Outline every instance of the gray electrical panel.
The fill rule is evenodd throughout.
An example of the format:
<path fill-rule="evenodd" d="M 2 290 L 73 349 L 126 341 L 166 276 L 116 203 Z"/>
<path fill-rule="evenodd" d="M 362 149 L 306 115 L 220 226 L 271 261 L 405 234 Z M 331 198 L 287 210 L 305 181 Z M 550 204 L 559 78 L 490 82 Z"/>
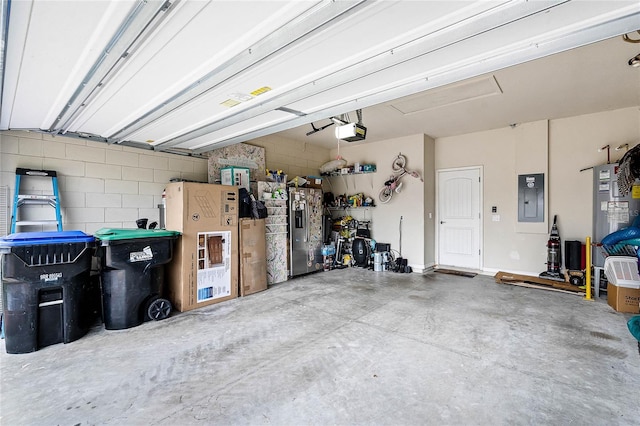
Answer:
<path fill-rule="evenodd" d="M 544 173 L 518 175 L 518 222 L 544 222 Z"/>
<path fill-rule="evenodd" d="M 630 226 L 638 215 L 640 208 L 640 197 L 634 198 L 633 191 L 623 197 L 619 191 L 617 182 L 618 164 L 607 164 L 594 167 L 593 206 L 593 243 L 600 243 L 605 236 L 618 230 Z M 603 267 L 605 257 L 600 247 L 594 247 L 591 264 L 598 267 Z"/>

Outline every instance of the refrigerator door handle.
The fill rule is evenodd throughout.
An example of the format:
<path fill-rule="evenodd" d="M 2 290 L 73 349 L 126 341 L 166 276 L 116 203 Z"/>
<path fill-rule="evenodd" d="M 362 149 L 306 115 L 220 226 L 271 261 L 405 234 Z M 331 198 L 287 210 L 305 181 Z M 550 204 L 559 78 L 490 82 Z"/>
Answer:
<path fill-rule="evenodd" d="M 300 207 L 299 205 L 300 211 L 300 218 L 302 222 L 302 228 L 304 232 L 303 237 L 303 242 L 307 243 L 309 239 L 308 224 L 308 205 L 301 203 Z"/>

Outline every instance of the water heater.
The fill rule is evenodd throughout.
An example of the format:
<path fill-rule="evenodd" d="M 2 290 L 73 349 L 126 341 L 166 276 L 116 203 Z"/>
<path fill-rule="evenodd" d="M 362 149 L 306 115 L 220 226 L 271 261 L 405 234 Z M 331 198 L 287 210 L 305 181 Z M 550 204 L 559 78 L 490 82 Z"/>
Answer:
<path fill-rule="evenodd" d="M 618 190 L 617 176 L 619 164 L 614 163 L 594 167 L 593 200 L 593 242 L 598 243 L 607 235 L 620 229 L 630 226 L 638 215 L 640 208 L 640 195 L 636 191 L 635 199 L 632 190 L 624 197 Z M 594 248 L 592 259 L 593 266 L 604 267 L 604 256 L 601 248 Z"/>

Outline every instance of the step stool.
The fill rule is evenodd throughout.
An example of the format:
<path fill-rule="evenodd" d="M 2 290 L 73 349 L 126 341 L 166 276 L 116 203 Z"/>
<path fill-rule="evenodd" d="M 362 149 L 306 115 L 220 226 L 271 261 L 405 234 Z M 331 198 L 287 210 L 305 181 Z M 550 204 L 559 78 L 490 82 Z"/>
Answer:
<path fill-rule="evenodd" d="M 16 168 L 16 179 L 14 193 L 14 198 L 11 223 L 11 233 L 14 234 L 18 226 L 39 225 L 47 225 L 56 224 L 58 232 L 63 230 L 61 214 L 57 176 L 56 171 L 48 170 L 35 170 L 23 168 Z M 52 188 L 53 194 L 47 195 L 25 194 L 20 193 L 21 180 L 29 177 L 34 177 L 47 178 L 51 179 Z M 18 211 L 22 208 L 34 205 L 50 205 L 55 211 L 55 219 L 47 220 L 18 220 Z"/>

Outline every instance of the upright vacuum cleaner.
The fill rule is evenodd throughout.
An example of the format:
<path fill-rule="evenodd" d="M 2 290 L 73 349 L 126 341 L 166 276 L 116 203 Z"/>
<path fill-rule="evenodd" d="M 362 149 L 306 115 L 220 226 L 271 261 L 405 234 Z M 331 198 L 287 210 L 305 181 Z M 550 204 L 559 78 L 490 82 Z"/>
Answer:
<path fill-rule="evenodd" d="M 541 273 L 538 277 L 560 281 L 565 281 L 564 278 L 560 272 L 561 268 L 561 242 L 557 224 L 557 215 L 554 215 L 554 219 L 548 242 L 547 243 L 547 271 Z"/>

